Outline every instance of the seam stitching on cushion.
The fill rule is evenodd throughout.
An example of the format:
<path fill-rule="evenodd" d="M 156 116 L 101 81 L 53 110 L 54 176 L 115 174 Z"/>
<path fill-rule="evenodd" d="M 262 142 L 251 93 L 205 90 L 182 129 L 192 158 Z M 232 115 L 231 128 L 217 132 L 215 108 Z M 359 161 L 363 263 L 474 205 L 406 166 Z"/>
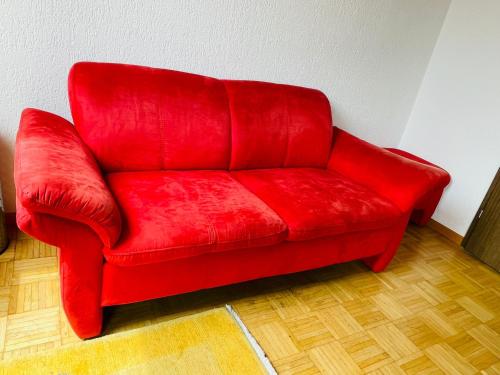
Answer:
<path fill-rule="evenodd" d="M 160 169 L 163 170 L 165 169 L 165 149 L 166 151 L 165 143 L 166 139 L 165 138 L 165 131 L 166 125 L 164 121 L 163 117 L 160 112 L 160 108 L 161 90 L 158 90 L 157 101 L 156 100 L 157 119 L 159 126 L 160 140 Z M 156 79 L 155 82 L 156 84 Z"/>
<path fill-rule="evenodd" d="M 231 178 L 239 184 L 248 192 L 254 196 L 262 203 L 273 212 L 274 212 L 284 225 L 285 226 L 285 230 L 284 231 L 288 232 L 289 230 L 287 222 L 286 222 L 282 216 L 271 207 L 261 198 L 253 191 L 248 187 L 246 186 L 234 176 L 234 173 L 239 173 L 237 172 L 230 172 L 230 174 Z"/>
<path fill-rule="evenodd" d="M 226 80 L 219 80 L 222 84 L 223 85 L 227 100 L 227 107 L 229 115 L 229 151 L 227 168 L 228 172 L 232 167 L 233 142 L 233 114 L 231 102 L 228 90 L 226 84 Z"/>
<path fill-rule="evenodd" d="M 403 215 L 401 215 L 394 218 L 373 221 L 369 221 L 362 223 L 362 226 L 381 223 L 380 227 L 378 226 L 374 228 L 368 229 L 358 229 L 351 231 L 345 231 L 345 233 L 348 233 L 356 231 L 372 230 L 381 229 L 389 227 L 401 219 Z M 303 229 L 294 230 L 293 232 L 303 234 L 321 232 L 327 230 L 332 230 L 341 228 L 345 225 L 336 225 L 332 226 L 326 226 L 311 230 Z"/>
<path fill-rule="evenodd" d="M 320 91 L 324 98 L 325 98 L 327 107 L 328 109 L 328 123 L 330 127 L 329 147 L 328 148 L 327 154 L 326 161 L 323 168 L 327 170 L 330 159 L 330 158 L 334 145 L 335 127 L 333 117 L 334 113 L 333 112 L 332 105 L 330 101 L 326 95 L 321 91 Z"/>
<path fill-rule="evenodd" d="M 289 148 L 290 138 L 290 130 L 289 132 L 290 124 L 290 117 L 289 104 L 288 95 L 286 94 L 284 95 L 285 105 L 285 114 L 287 119 L 286 122 L 286 145 L 282 167 L 286 167 L 288 159 Z"/>
<path fill-rule="evenodd" d="M 218 233 L 213 222 L 213 220 L 210 214 L 206 212 L 206 216 L 208 221 L 208 231 L 209 241 L 208 246 L 212 247 L 216 247 L 218 242 Z"/>
<path fill-rule="evenodd" d="M 104 249 L 105 254 L 112 256 L 134 256 L 138 253 L 143 254 L 159 252 L 169 250 L 173 250 L 187 248 L 196 248 L 205 246 L 208 247 L 214 244 L 210 243 L 205 244 L 189 245 L 183 245 L 172 247 L 167 247 L 152 249 L 135 249 L 129 252 L 119 252 L 113 249 L 108 247 Z M 274 237 L 278 237 L 284 234 L 288 230 L 286 229 L 279 232 L 264 236 L 251 239 L 252 240 L 259 240 L 266 239 Z M 250 240 L 239 240 L 237 241 L 222 241 L 216 244 L 235 244 L 247 242 Z"/>
<path fill-rule="evenodd" d="M 209 248 L 205 250 L 199 248 L 195 248 L 187 253 L 176 251 L 172 256 L 168 249 L 164 252 L 145 252 L 137 254 L 115 255 L 104 252 L 103 254 L 106 261 L 113 264 L 126 267 L 150 264 L 160 262 L 168 262 L 195 257 L 208 255 L 256 248 L 267 247 L 280 244 L 286 241 L 286 233 L 281 233 L 264 239 L 267 240 L 277 241 L 278 242 L 252 244 L 241 247 L 234 247 L 222 249 L 214 248 Z M 126 264 L 131 260 L 135 260 L 134 265 Z M 154 258 L 154 254 L 158 254 L 158 257 Z M 166 257 L 161 255 L 166 254 Z M 151 259 L 155 259 L 152 262 Z"/>

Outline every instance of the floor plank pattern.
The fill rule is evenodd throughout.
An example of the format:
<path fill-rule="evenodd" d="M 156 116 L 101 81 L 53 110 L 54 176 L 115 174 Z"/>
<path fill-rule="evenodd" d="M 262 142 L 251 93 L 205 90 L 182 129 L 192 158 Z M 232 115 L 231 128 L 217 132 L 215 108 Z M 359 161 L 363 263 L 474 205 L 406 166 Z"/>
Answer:
<path fill-rule="evenodd" d="M 280 374 L 444 374 L 500 374 L 500 275 L 475 259 L 430 228 L 410 226 L 394 260 L 385 272 L 377 274 L 371 272 L 358 261 L 302 273 L 272 278 L 162 299 L 105 309 L 105 335 L 134 328 L 145 326 L 228 303 L 232 305 L 260 344 Z M 57 253 L 56 249 L 15 231 L 9 248 L 0 258 L 0 358 L 9 358 L 43 351 L 78 341 L 68 324 L 60 304 Z"/>

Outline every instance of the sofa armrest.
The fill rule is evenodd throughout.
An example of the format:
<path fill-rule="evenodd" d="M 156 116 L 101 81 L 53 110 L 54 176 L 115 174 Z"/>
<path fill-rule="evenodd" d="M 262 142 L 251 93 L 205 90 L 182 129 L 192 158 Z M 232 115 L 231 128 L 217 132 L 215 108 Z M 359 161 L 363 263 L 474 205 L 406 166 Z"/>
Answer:
<path fill-rule="evenodd" d="M 403 212 L 410 212 L 418 201 L 427 193 L 440 187 L 444 188 L 450 181 L 450 175 L 442 169 L 427 162 L 425 163 L 398 154 L 376 146 L 360 139 L 336 127 L 334 133 L 333 146 L 328 165 L 328 169 L 336 171 L 357 182 L 366 186 L 395 203 Z"/>
<path fill-rule="evenodd" d="M 118 239 L 121 229 L 121 220 L 119 211 L 114 199 L 104 181 L 99 168 L 92 155 L 80 138 L 72 124 L 60 117 L 40 110 L 26 109 L 22 114 L 16 141 L 15 160 L 15 169 L 16 199 L 27 211 L 52 215 L 86 224 L 98 235 L 104 245 L 111 247 Z"/>

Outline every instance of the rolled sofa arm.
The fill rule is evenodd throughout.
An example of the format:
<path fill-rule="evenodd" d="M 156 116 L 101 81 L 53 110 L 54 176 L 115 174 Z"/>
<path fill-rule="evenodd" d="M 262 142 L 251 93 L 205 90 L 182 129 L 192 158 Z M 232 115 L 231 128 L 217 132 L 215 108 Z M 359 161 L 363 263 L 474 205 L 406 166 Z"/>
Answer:
<path fill-rule="evenodd" d="M 410 212 L 421 198 L 440 187 L 444 188 L 450 181 L 450 175 L 444 170 L 429 163 L 424 163 L 398 154 L 366 142 L 338 128 L 335 128 L 332 150 L 327 168 L 336 171 L 357 182 L 366 186 L 395 203 L 405 213 Z"/>
<path fill-rule="evenodd" d="M 441 198 L 444 190 L 450 181 L 449 177 L 448 179 L 444 179 L 439 183 L 436 184 L 434 189 L 430 190 L 425 194 L 415 203 L 411 217 L 412 222 L 418 225 L 425 225 L 430 221 L 433 214 L 434 213 Z M 386 150 L 412 160 L 441 169 L 440 167 L 406 151 L 393 148 L 386 148 Z"/>
<path fill-rule="evenodd" d="M 121 220 L 118 208 L 104 181 L 99 168 L 92 155 L 80 138 L 72 124 L 60 117 L 46 112 L 34 109 L 25 109 L 22 114 L 16 142 L 14 175 L 15 179 L 17 204 L 22 206 L 28 212 L 47 214 L 79 222 L 88 225 L 99 237 L 105 246 L 112 247 L 118 238 L 121 230 Z M 22 230 L 26 219 L 26 211 L 22 218 L 18 215 L 18 223 Z"/>

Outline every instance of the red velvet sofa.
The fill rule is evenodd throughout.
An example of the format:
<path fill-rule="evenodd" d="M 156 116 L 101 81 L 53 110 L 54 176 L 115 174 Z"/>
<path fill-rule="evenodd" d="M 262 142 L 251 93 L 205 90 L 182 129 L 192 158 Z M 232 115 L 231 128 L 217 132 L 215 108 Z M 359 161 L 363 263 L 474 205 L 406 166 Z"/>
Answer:
<path fill-rule="evenodd" d="M 16 145 L 15 170 L 18 226 L 27 233 L 60 249 L 60 271 L 63 306 L 74 330 L 82 338 L 93 337 L 101 333 L 103 307 L 140 301 L 360 259 L 376 272 L 383 270 L 395 254 L 410 216 L 421 225 L 429 219 L 450 177 L 444 170 L 402 151 L 379 148 L 333 126 L 329 100 L 319 91 L 295 86 L 249 81 L 222 80 L 174 71 L 127 65 L 83 62 L 75 65 L 69 74 L 69 96 L 74 126 L 63 118 L 35 109 L 26 109 L 22 114 Z"/>

